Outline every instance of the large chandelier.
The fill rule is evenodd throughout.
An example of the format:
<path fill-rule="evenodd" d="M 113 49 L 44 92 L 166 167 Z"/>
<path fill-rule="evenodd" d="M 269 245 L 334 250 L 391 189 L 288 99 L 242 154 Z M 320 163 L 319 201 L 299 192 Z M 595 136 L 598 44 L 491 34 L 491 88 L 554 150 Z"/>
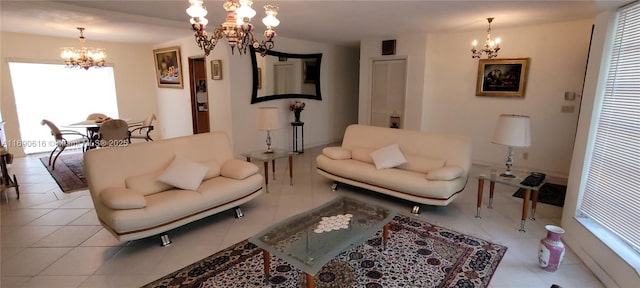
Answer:
<path fill-rule="evenodd" d="M 484 45 L 481 50 L 477 50 L 477 46 L 478 44 L 477 40 L 473 40 L 471 52 L 472 52 L 472 58 L 480 58 L 483 52 L 485 53 L 488 59 L 491 59 L 498 56 L 498 52 L 500 49 L 499 45 L 501 41 L 500 38 L 496 38 L 495 41 L 491 39 L 491 24 L 494 18 L 487 18 L 489 25 L 487 32 L 486 40 Z"/>
<path fill-rule="evenodd" d="M 276 17 L 278 13 L 278 7 L 270 5 L 264 6 L 265 10 L 267 16 L 262 20 L 267 29 L 265 30 L 264 35 L 266 39 L 262 41 L 255 40 L 253 33 L 253 24 L 249 21 L 256 15 L 256 11 L 251 8 L 253 1 L 249 0 L 229 0 L 224 3 L 223 7 L 228 12 L 224 23 L 214 29 L 212 35 L 208 35 L 205 29 L 208 20 L 205 18 L 207 11 L 203 4 L 203 0 L 189 0 L 190 6 L 186 11 L 191 18 L 190 22 L 194 31 L 195 40 L 199 47 L 208 55 L 220 39 L 225 38 L 233 53 L 236 48 L 241 55 L 246 53 L 248 46 L 251 46 L 263 55 L 274 47 L 273 39 L 276 35 L 274 28 L 278 26 L 280 22 Z"/>
<path fill-rule="evenodd" d="M 85 38 L 83 35 L 83 31 L 86 29 L 82 27 L 76 27 L 80 32 L 79 40 L 82 47 L 78 49 L 71 47 L 67 47 L 61 48 L 61 54 L 60 54 L 64 61 L 66 66 L 72 68 L 78 67 L 83 68 L 87 70 L 91 67 L 95 66 L 98 67 L 104 67 L 106 60 L 106 54 L 104 49 L 100 48 L 96 49 L 89 47 L 85 47 Z"/>

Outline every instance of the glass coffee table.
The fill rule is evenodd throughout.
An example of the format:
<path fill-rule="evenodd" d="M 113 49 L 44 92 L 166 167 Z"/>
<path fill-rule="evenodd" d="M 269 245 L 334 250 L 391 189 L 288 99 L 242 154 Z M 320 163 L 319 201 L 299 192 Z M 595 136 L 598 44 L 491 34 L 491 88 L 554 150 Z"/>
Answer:
<path fill-rule="evenodd" d="M 504 177 L 499 174 L 504 170 L 504 168 L 488 166 L 480 169 L 480 170 L 474 177 L 478 179 L 477 202 L 477 207 L 476 218 L 481 218 L 480 213 L 482 202 L 484 185 L 484 181 L 487 180 L 490 182 L 490 196 L 488 206 L 487 208 L 492 209 L 494 195 L 495 183 L 499 183 L 513 187 L 524 189 L 523 203 L 522 207 L 520 232 L 525 232 L 525 225 L 529 208 L 528 206 L 531 199 L 531 220 L 535 220 L 535 212 L 537 204 L 538 192 L 542 186 L 547 182 L 543 180 L 538 186 L 527 186 L 520 183 L 531 173 L 527 171 L 517 170 L 512 171 L 514 177 Z"/>
<path fill-rule="evenodd" d="M 382 229 L 383 242 L 385 246 L 388 238 L 388 224 L 396 214 L 395 210 L 346 197 L 340 197 L 312 210 L 291 217 L 270 227 L 250 238 L 249 242 L 254 244 L 263 250 L 263 254 L 265 278 L 268 282 L 270 270 L 270 258 L 272 254 L 306 273 L 307 287 L 315 287 L 314 276 L 320 271 L 323 266 L 340 253 L 362 243 L 378 231 Z"/>

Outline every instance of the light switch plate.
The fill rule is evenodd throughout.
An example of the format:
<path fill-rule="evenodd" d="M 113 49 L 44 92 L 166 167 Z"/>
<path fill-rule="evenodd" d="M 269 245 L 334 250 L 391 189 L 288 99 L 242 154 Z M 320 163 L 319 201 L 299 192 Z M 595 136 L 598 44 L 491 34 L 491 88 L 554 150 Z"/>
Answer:
<path fill-rule="evenodd" d="M 574 106 L 567 105 L 563 105 L 561 108 L 561 112 L 564 113 L 574 113 Z"/>

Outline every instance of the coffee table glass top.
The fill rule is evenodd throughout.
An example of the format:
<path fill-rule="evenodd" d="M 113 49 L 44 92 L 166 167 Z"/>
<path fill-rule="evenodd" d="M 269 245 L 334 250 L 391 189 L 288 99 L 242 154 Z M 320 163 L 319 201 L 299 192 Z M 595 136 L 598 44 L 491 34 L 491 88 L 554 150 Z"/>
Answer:
<path fill-rule="evenodd" d="M 396 214 L 395 210 L 346 197 L 340 197 L 317 208 L 291 217 L 266 229 L 249 239 L 250 242 L 267 251 L 310 275 L 314 275 L 335 256 L 351 247 L 362 243 L 392 220 Z"/>
<path fill-rule="evenodd" d="M 546 178 L 537 186 L 528 186 L 520 184 L 526 177 L 530 175 L 531 171 L 512 169 L 512 174 L 516 177 L 514 178 L 503 177 L 499 175 L 505 171 L 504 165 L 501 167 L 487 166 L 485 167 L 481 167 L 477 174 L 473 175 L 478 179 L 483 179 L 511 186 L 520 188 L 529 189 L 536 191 L 540 189 L 540 187 L 546 183 Z"/>
<path fill-rule="evenodd" d="M 261 161 L 267 161 L 288 157 L 291 155 L 294 155 L 298 153 L 294 152 L 281 150 L 272 150 L 275 152 L 269 153 L 265 153 L 264 149 L 259 151 L 255 151 L 247 153 L 243 153 L 241 154 L 242 156 Z"/>

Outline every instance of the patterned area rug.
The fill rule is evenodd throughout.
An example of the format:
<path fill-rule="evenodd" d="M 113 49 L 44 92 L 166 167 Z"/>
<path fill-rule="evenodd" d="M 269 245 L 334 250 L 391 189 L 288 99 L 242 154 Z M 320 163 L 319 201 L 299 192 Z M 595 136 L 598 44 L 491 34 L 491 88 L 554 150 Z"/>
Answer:
<path fill-rule="evenodd" d="M 566 191 L 567 187 L 563 185 L 549 183 L 545 183 L 540 189 L 538 199 L 538 203 L 544 203 L 560 207 L 563 207 L 566 195 Z M 513 197 L 524 198 L 524 189 L 518 189 L 513 195 Z"/>
<path fill-rule="evenodd" d="M 51 167 L 48 166 L 49 157 L 41 157 L 40 160 L 55 180 L 63 192 L 68 193 L 87 189 L 88 187 L 84 174 L 83 167 L 83 153 L 74 153 L 64 154 L 66 151 L 58 157 L 55 166 L 55 170 L 51 170 Z"/>
<path fill-rule="evenodd" d="M 408 216 L 396 216 L 390 224 L 390 234 L 386 249 L 382 245 L 381 232 L 376 234 L 363 244 L 352 248 L 338 255 L 315 276 L 316 287 L 356 287 L 371 288 L 394 287 L 487 287 L 493 274 L 506 251 L 507 247 L 427 223 Z M 245 240 L 144 286 L 144 288 L 159 288 L 188 287 L 192 288 L 235 287 L 306 287 L 306 278 L 304 273 L 284 261 L 271 256 L 271 276 L 265 281 L 261 249 Z"/>

